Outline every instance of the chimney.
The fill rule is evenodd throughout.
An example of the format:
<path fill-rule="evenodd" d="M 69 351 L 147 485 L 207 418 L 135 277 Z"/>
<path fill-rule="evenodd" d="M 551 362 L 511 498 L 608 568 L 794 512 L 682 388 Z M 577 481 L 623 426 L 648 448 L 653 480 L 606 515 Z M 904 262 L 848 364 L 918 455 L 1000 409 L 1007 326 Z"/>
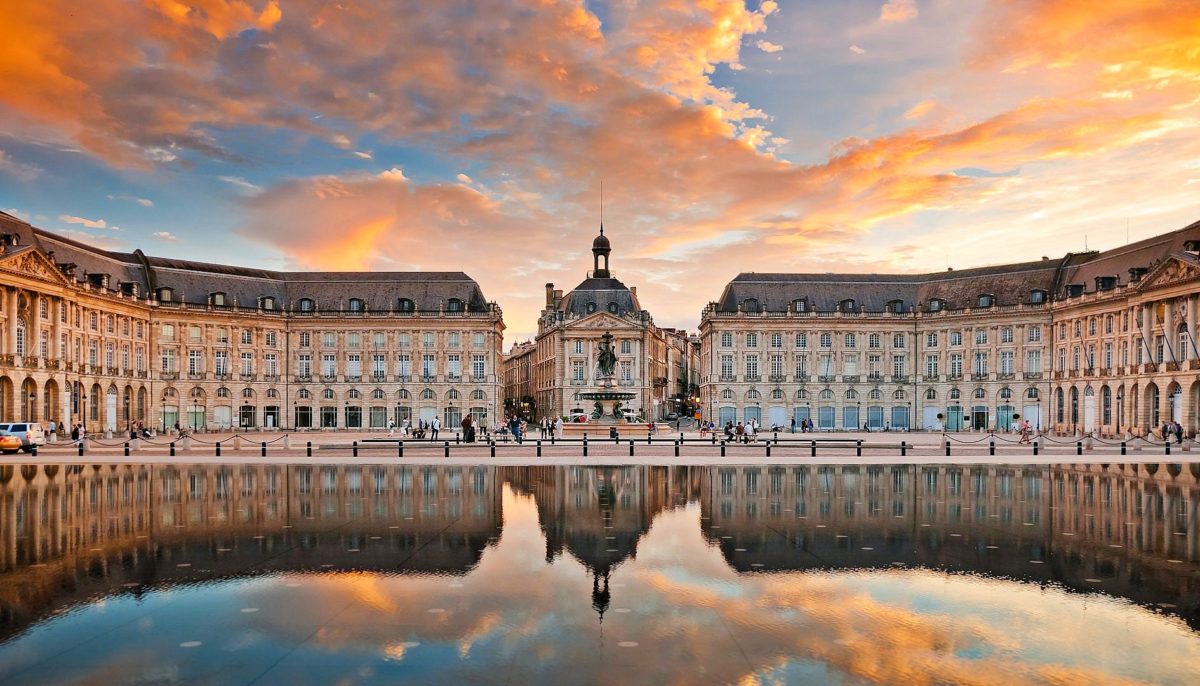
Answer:
<path fill-rule="evenodd" d="M 552 305 L 554 296 L 554 283 L 546 283 L 545 286 L 546 304 L 548 307 Z"/>

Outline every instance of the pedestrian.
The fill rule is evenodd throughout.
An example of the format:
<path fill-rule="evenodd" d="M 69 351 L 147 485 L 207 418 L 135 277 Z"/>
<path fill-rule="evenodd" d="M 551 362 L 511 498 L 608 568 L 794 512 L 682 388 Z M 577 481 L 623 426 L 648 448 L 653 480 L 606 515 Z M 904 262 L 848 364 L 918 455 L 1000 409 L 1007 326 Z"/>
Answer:
<path fill-rule="evenodd" d="M 1030 437 L 1031 431 L 1031 427 L 1028 420 L 1024 420 L 1020 428 L 1020 439 L 1019 443 L 1023 444 L 1027 444 L 1031 443 Z"/>
<path fill-rule="evenodd" d="M 56 434 L 56 430 L 57 426 L 55 420 L 51 419 L 49 422 L 49 434 L 53 435 Z"/>
<path fill-rule="evenodd" d="M 78 444 L 79 442 L 81 432 L 79 423 L 75 423 L 72 427 L 70 435 L 71 439 L 73 443 Z"/>
<path fill-rule="evenodd" d="M 519 418 L 515 416 L 512 416 L 509 421 L 509 430 L 517 444 L 522 444 L 521 426 L 521 422 Z"/>
<path fill-rule="evenodd" d="M 1173 428 L 1176 439 L 1177 444 L 1182 444 L 1184 431 L 1183 427 L 1181 423 L 1176 420 L 1173 424 Z"/>
<path fill-rule="evenodd" d="M 432 441 L 437 439 L 440 428 L 440 420 L 436 417 L 434 417 L 430 425 L 430 440 Z"/>
<path fill-rule="evenodd" d="M 559 439 L 563 439 L 563 421 L 561 416 L 557 416 L 554 421 L 554 425 L 555 437 Z"/>
<path fill-rule="evenodd" d="M 738 443 L 744 440 L 746 433 L 746 428 L 744 424 L 739 421 L 736 426 L 734 432 Z"/>
<path fill-rule="evenodd" d="M 389 419 L 388 424 L 388 438 L 393 437 L 395 432 L 395 422 L 393 419 Z"/>
<path fill-rule="evenodd" d="M 475 439 L 475 430 L 473 424 L 473 420 L 470 414 L 464 416 L 462 423 L 463 435 L 465 443 L 473 443 Z"/>
<path fill-rule="evenodd" d="M 796 431 L 796 420 L 794 415 L 791 419 L 790 424 L 790 433 L 794 434 Z"/>

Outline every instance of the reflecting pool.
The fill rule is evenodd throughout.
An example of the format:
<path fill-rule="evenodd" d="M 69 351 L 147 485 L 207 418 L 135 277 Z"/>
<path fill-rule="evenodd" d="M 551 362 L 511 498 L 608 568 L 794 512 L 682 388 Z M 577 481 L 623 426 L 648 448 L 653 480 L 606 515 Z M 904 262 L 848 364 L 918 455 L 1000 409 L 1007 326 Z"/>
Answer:
<path fill-rule="evenodd" d="M 1200 663 L 1200 465 L 1007 466 L 453 467 L 413 465 L 59 466 L 0 467 L 0 684 L 38 684 L 629 683 L 1195 683 Z"/>

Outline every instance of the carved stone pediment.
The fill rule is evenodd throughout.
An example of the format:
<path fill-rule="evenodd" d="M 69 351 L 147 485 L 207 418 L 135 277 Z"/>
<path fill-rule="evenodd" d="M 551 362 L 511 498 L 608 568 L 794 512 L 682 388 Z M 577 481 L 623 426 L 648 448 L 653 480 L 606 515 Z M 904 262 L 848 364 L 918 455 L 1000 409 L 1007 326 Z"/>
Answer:
<path fill-rule="evenodd" d="M 30 247 L 19 251 L 0 255 L 0 271 L 4 271 L 32 277 L 57 284 L 69 284 L 70 282 L 55 265 L 52 260 L 35 248 Z"/>
<path fill-rule="evenodd" d="M 1200 283 L 1200 266 L 1191 261 L 1174 256 L 1170 256 L 1157 266 L 1142 279 L 1141 286 L 1143 290 L 1187 282 Z"/>
<path fill-rule="evenodd" d="M 610 314 L 601 312 L 591 315 L 572 323 L 568 324 L 568 328 L 575 329 L 601 330 L 638 328 L 636 324 L 614 316 Z"/>

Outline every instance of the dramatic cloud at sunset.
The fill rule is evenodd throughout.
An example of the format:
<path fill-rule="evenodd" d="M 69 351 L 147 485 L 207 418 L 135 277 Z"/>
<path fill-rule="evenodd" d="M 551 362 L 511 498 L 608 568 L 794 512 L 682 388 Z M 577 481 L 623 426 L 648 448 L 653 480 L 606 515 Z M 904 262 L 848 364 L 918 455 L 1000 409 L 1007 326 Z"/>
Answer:
<path fill-rule="evenodd" d="M 0 206 L 18 209 L 49 230 L 97 228 L 54 218 L 105 216 L 128 246 L 218 262 L 325 269 L 464 270 L 504 307 L 511 340 L 533 332 L 543 282 L 571 289 L 591 266 L 587 250 L 599 222 L 601 180 L 616 275 L 632 286 L 660 324 L 694 328 L 700 310 L 739 271 L 934 270 L 1024 259 L 1122 243 L 1195 221 L 1200 170 L 1200 0 L 963 0 L 857 0 L 829 4 L 744 1 L 447 0 L 440 2 L 276 0 L 96 0 L 82 13 L 76 3 L 48 0 L 0 7 Z"/>

